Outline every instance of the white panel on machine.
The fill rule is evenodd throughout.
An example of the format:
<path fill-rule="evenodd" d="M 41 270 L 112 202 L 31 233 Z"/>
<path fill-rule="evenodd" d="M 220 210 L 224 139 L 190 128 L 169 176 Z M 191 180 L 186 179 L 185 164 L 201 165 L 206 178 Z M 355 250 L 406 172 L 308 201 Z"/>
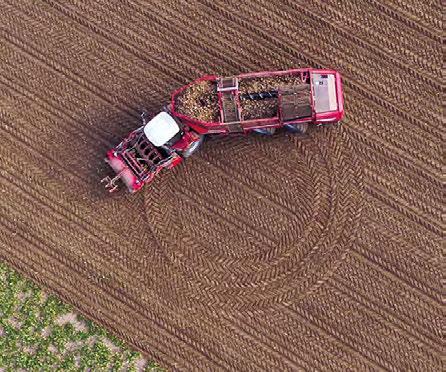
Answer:
<path fill-rule="evenodd" d="M 325 74 L 313 73 L 313 86 L 315 102 L 315 109 L 316 113 L 322 113 L 337 110 L 338 106 L 337 101 L 336 91 L 335 74 Z"/>
<path fill-rule="evenodd" d="M 176 135 L 180 130 L 179 126 L 173 118 L 166 112 L 162 112 L 157 115 L 145 125 L 144 130 L 145 135 L 153 145 L 158 146 L 162 146 Z"/>

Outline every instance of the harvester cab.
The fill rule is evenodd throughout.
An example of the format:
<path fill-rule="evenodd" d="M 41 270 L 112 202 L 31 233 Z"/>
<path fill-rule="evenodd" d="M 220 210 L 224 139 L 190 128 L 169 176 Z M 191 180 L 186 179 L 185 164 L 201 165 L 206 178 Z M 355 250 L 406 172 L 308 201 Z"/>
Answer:
<path fill-rule="evenodd" d="M 182 129 L 177 121 L 167 112 L 161 112 L 148 122 L 144 122 L 144 133 L 147 138 L 154 146 L 159 147 L 174 143 L 175 139 L 179 139 L 182 135 Z"/>
<path fill-rule="evenodd" d="M 116 147 L 108 152 L 105 161 L 114 169 L 115 177 L 105 177 L 102 181 L 111 193 L 119 187 L 117 181 L 121 180 L 127 187 L 130 192 L 136 192 L 146 183 L 150 182 L 162 169 L 169 169 L 180 163 L 186 157 L 190 156 L 201 144 L 202 137 L 194 132 L 185 129 L 181 122 L 172 116 L 167 108 L 148 121 L 146 113 L 141 114 L 143 125 L 134 131 Z"/>
<path fill-rule="evenodd" d="M 178 123 L 166 112 L 161 112 L 148 122 L 145 112 L 142 116 L 144 125 L 134 131 L 115 148 L 107 153 L 106 162 L 112 167 L 116 174 L 113 178 L 107 177 L 102 180 L 111 193 L 118 188 L 117 182 L 120 178 L 131 192 L 135 192 L 146 182 L 150 181 L 161 169 L 170 165 L 178 156 L 169 145 L 182 135 L 182 131 Z"/>

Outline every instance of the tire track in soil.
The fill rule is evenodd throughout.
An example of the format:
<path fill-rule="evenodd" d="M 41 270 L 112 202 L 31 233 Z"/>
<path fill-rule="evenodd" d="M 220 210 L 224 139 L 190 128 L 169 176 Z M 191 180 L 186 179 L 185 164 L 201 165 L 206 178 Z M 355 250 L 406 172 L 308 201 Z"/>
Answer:
<path fill-rule="evenodd" d="M 365 293 L 356 293 L 356 289 L 350 287 L 344 283 L 337 281 L 333 282 L 331 278 L 329 285 L 333 291 L 336 291 L 339 296 L 344 296 L 347 301 L 354 302 L 373 316 L 376 316 L 383 320 L 386 325 L 394 324 L 400 331 L 405 333 L 411 340 L 418 345 L 422 343 L 427 351 L 434 353 L 438 353 L 437 344 L 432 343 L 432 339 L 429 335 L 417 333 L 413 331 L 411 321 L 407 322 L 407 320 L 403 318 L 394 316 L 391 312 L 388 307 L 382 307 L 382 304 L 375 304 Z"/>
<path fill-rule="evenodd" d="M 0 131 L 6 140 L 0 151 L 0 257 L 64 298 L 167 367 L 186 370 L 282 370 L 335 368 L 346 370 L 409 369 L 440 370 L 439 295 L 440 175 L 440 101 L 435 74 L 441 71 L 438 6 L 410 1 L 325 4 L 284 1 L 273 5 L 257 0 L 247 5 L 230 1 L 176 1 L 72 2 L 63 5 L 52 0 L 18 4 L 8 0 L 0 17 L 2 29 L 0 92 Z M 197 157 L 137 195 L 110 199 L 89 193 L 96 172 L 93 165 L 80 166 L 110 145 L 111 134 L 131 130 L 139 108 L 146 104 L 151 110 L 160 107 L 168 92 L 204 72 L 230 74 L 252 70 L 279 69 L 304 65 L 336 67 L 344 74 L 347 115 L 344 126 L 330 131 L 319 128 L 302 140 L 287 136 L 264 140 L 257 138 L 209 143 Z M 72 135 L 81 144 L 70 161 L 57 155 Z M 66 192 L 67 183 L 74 184 L 84 196 Z M 230 232 L 249 222 L 250 234 Z M 287 186 L 280 181 L 288 176 L 293 181 Z M 397 31 L 406 37 L 399 44 Z M 292 154 L 286 163 L 282 154 Z M 283 248 L 273 241 L 283 239 Z M 61 139 L 57 146 L 50 139 Z"/>
<path fill-rule="evenodd" d="M 177 260 L 180 256 L 180 260 L 186 259 L 188 264 L 184 263 L 182 264 L 177 262 L 175 265 L 176 269 L 182 272 L 193 279 L 200 286 L 199 282 L 203 280 L 209 284 L 207 285 L 214 285 L 220 283 L 224 283 L 230 280 L 235 290 L 239 290 L 244 287 L 247 291 L 252 285 L 248 285 L 248 283 L 254 283 L 260 281 L 254 279 L 248 274 L 238 277 L 236 282 L 233 282 L 232 276 L 236 274 L 232 273 L 231 272 L 230 268 L 234 267 L 235 272 L 242 273 L 244 267 L 246 271 L 246 261 L 242 258 L 239 257 L 237 262 L 231 262 L 227 256 L 224 262 L 224 268 L 215 270 L 215 268 L 209 270 L 206 265 L 208 265 L 206 258 L 210 261 L 209 265 L 218 265 L 221 261 L 221 254 L 214 255 L 210 252 L 206 254 L 198 244 L 197 246 L 187 250 L 187 252 L 181 252 L 182 249 L 188 249 L 178 247 L 179 251 L 172 256 L 172 259 Z M 285 249 L 285 252 L 292 249 L 290 248 L 284 248 L 293 243 L 294 238 L 288 237 L 283 240 L 287 242 L 284 247 L 279 246 L 273 248 L 272 253 L 268 252 L 267 256 L 260 255 L 260 261 L 254 261 L 258 270 L 263 266 L 266 273 L 260 276 L 265 278 L 262 281 L 266 280 L 272 283 L 276 282 L 281 283 L 284 279 L 283 275 L 273 265 L 272 271 L 267 269 L 270 266 L 274 263 L 274 257 Z M 175 217 L 165 213 L 161 216 L 157 216 L 154 220 L 152 217 L 149 208 L 148 215 L 150 225 L 154 226 L 155 230 L 151 230 L 162 240 L 158 238 L 158 242 L 162 245 L 167 246 L 163 240 L 165 239 L 163 231 L 167 231 L 166 230 L 162 221 L 158 220 L 158 218 L 169 219 L 173 217 L 178 219 L 178 221 L 174 222 L 174 226 L 181 222 L 186 220 L 179 215 Z M 236 179 L 243 175 L 243 182 L 237 181 L 238 187 L 244 184 L 253 187 L 253 180 L 255 175 L 245 172 L 246 166 L 241 166 L 239 170 L 237 166 L 235 168 L 231 167 L 230 174 L 233 173 L 230 178 Z M 318 230 L 311 229 L 311 236 L 306 236 L 305 239 L 310 241 L 309 246 L 313 246 L 319 239 L 319 244 L 324 245 L 328 244 L 323 242 L 330 236 L 326 233 L 317 233 Z M 200 194 L 198 185 L 204 181 L 200 178 L 196 178 L 192 176 L 192 178 L 196 184 L 196 186 L 192 185 L 185 185 L 180 181 L 173 181 L 172 178 L 176 176 L 173 173 L 169 179 L 169 183 L 173 182 L 175 183 L 179 182 L 180 188 L 187 194 L 189 190 L 195 190 Z M 216 195 L 217 199 L 213 198 L 212 194 L 208 196 L 204 194 L 200 199 L 204 197 L 206 208 L 211 208 L 216 210 L 220 209 L 218 204 L 214 202 L 220 198 Z M 328 209 L 323 212 L 321 210 L 321 216 L 329 216 L 325 223 L 321 221 L 318 225 L 317 229 L 322 228 L 330 230 L 329 226 L 333 224 L 331 214 Z M 312 256 L 316 255 L 317 258 L 320 253 L 313 250 L 307 250 L 304 260 L 299 263 L 297 267 L 305 266 Z M 228 275 L 224 278 L 211 280 L 208 275 L 214 271 L 223 272 L 224 270 L 228 270 Z M 156 208 L 156 203 L 163 203 L 163 201 L 158 200 L 156 194 L 145 200 L 148 206 Z M 193 224 L 197 223 L 197 221 L 193 214 L 191 215 L 189 211 L 191 207 L 188 207 L 188 203 L 184 203 L 179 205 L 180 211 L 188 208 L 186 214 L 190 216 L 190 221 L 194 221 Z M 232 297 L 227 294 L 228 287 L 226 285 L 220 289 L 215 289 L 216 293 L 220 293 L 221 296 L 225 296 L 227 302 Z M 334 198 L 333 196 L 329 196 L 331 191 L 333 188 L 333 180 L 327 184 L 327 190 L 323 190 L 327 194 L 323 197 L 330 198 Z M 212 188 L 207 191 L 211 193 L 215 191 L 212 190 L 219 190 L 223 188 L 217 184 L 212 184 Z M 331 208 L 336 208 L 336 204 L 340 202 L 341 199 L 334 201 L 338 199 L 332 199 L 332 204 Z M 288 295 L 283 293 L 283 290 L 278 288 L 275 283 L 274 286 L 281 294 L 281 298 Z M 198 207 L 197 203 L 197 198 L 193 197 L 190 201 L 191 204 L 195 203 L 194 208 Z M 285 261 L 281 265 L 285 264 L 286 270 L 292 270 L 292 266 Z M 325 154 L 325 148 L 320 155 L 323 159 L 327 159 L 330 155 Z M 258 217 L 263 214 L 254 211 L 249 214 Z M 169 189 L 165 184 L 158 185 L 159 189 Z M 254 289 L 249 289 L 251 295 L 255 297 L 255 287 L 251 287 Z M 236 165 L 241 164 L 238 160 L 234 160 L 229 163 Z M 184 231 L 193 230 L 193 228 L 186 228 L 182 227 L 179 231 Z M 211 164 L 209 170 L 205 171 L 209 174 L 213 174 Z M 330 202 L 324 206 L 324 209 L 330 208 Z M 241 196 L 240 203 L 244 202 L 245 197 Z M 268 270 L 273 277 L 266 276 Z M 252 255 L 248 255 L 250 261 L 252 264 Z M 206 162 L 204 163 L 199 162 L 198 164 L 201 165 L 206 166 Z M 169 242 L 170 250 L 172 250 L 172 242 Z M 332 213 L 345 213 L 340 210 Z M 336 159 L 339 155 L 339 152 L 331 156 L 335 155 Z M 327 171 L 326 174 L 332 174 L 332 171 Z M 206 295 L 209 301 L 209 292 L 207 292 Z M 199 257 L 195 258 L 195 254 L 199 253 Z M 279 256 L 278 256 L 280 262 L 284 260 Z M 241 288 L 240 285 L 241 283 L 246 283 Z M 236 297 L 245 297 L 247 296 L 239 295 Z M 317 153 L 322 151 L 316 148 Z M 339 176 L 338 181 L 344 178 Z M 193 194 L 189 194 L 188 198 L 192 197 Z M 238 219 L 238 217 L 233 216 L 230 218 L 234 218 Z M 246 306 L 245 300 L 241 300 L 245 305 Z M 305 245 L 305 241 L 299 245 Z M 203 276 L 198 275 L 200 271 Z M 273 206 L 278 207 L 274 202 Z M 317 183 L 321 186 L 321 181 Z M 318 194 L 321 191 L 319 187 Z M 342 164 L 342 160 L 338 161 Z M 312 169 L 311 173 L 315 173 Z M 172 208 L 168 208 L 168 210 L 172 210 Z M 349 198 L 344 199 L 349 201 Z M 227 248 L 230 249 L 234 250 L 234 248 Z M 173 199 L 172 197 L 167 199 Z M 221 202 L 225 199 L 221 199 Z M 164 203 L 167 203 L 166 199 Z M 299 173 L 297 175 L 298 178 Z"/>
<path fill-rule="evenodd" d="M 174 334 L 176 333 L 172 329 L 168 329 L 168 333 L 164 332 L 159 336 L 166 338 L 171 337 L 170 333 Z M 88 271 L 84 271 L 85 278 L 92 278 L 91 274 L 92 272 L 93 271 L 89 270 Z M 125 282 L 127 278 L 127 281 L 132 278 L 127 277 L 124 272 L 122 275 L 121 283 L 125 283 Z M 62 255 L 58 255 L 59 259 L 58 259 L 61 264 L 64 260 L 61 258 L 66 256 Z M 77 264 L 76 269 L 71 268 L 74 270 L 80 271 L 78 270 L 84 265 L 82 265 Z M 94 274 L 93 278 L 100 278 L 102 277 L 98 274 Z M 52 239 L 47 236 L 45 239 L 46 242 L 50 242 L 51 240 Z M 54 256 L 54 251 L 49 250 L 49 254 Z M 24 228 L 20 228 L 16 230 L 21 232 Z M 95 271 L 99 268 L 94 268 L 93 273 Z M 174 346 L 171 351 L 173 354 L 173 350 L 175 350 Z M 120 297 L 116 295 L 115 298 L 117 299 Z M 115 274 L 117 268 L 115 266 Z M 22 215 L 18 214 L 18 217 Z M 42 250 L 45 251 L 45 249 Z M 151 320 L 154 321 L 154 319 Z"/>

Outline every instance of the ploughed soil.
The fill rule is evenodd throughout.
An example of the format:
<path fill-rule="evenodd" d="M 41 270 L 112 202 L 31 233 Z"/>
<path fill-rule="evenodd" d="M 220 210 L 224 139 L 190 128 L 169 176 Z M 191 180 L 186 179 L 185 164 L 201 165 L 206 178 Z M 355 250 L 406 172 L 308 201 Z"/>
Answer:
<path fill-rule="evenodd" d="M 442 189 L 442 102 L 438 77 L 442 71 L 441 3 L 417 1 L 372 2 L 342 1 L 307 2 L 223 1 L 77 1 L 73 2 L 4 0 L 1 13 L 0 88 L 0 259 L 59 296 L 170 370 L 294 371 L 299 370 L 391 370 L 442 371 Z M 164 172 L 138 194 L 107 194 L 99 180 L 112 172 L 103 161 L 106 151 L 141 124 L 140 114 L 144 109 L 155 116 L 169 100 L 170 92 L 204 74 L 230 76 L 249 71 L 276 70 L 302 66 L 332 68 L 340 70 L 344 80 L 346 118 L 341 126 L 311 128 L 304 137 L 282 132 L 270 137 L 250 136 L 207 139 L 198 153 L 174 170 Z M 241 89 L 268 90 L 275 87 L 264 82 L 254 88 L 241 84 Z M 210 88 L 200 91 L 207 106 Z M 202 111 L 210 119 L 214 111 Z"/>

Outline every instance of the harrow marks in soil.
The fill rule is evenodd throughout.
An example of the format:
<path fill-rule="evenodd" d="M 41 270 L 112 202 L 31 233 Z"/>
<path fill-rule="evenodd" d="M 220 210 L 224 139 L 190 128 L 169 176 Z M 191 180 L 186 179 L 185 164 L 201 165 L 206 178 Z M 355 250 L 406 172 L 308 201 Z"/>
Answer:
<path fill-rule="evenodd" d="M 5 0 L 2 6 L 0 56 L 0 172 L 0 258 L 64 298 L 166 367 L 182 370 L 328 370 L 441 370 L 441 268 L 441 98 L 437 78 L 441 73 L 440 5 L 419 1 L 278 1 L 130 1 L 16 2 Z M 347 116 L 342 127 L 316 129 L 301 137 L 284 134 L 268 137 L 214 139 L 206 142 L 201 152 L 139 194 L 109 196 L 98 183 L 109 172 L 102 160 L 106 150 L 139 124 L 139 114 L 144 108 L 155 115 L 172 90 L 206 73 L 229 75 L 256 70 L 309 66 L 338 68 L 344 76 Z"/>

